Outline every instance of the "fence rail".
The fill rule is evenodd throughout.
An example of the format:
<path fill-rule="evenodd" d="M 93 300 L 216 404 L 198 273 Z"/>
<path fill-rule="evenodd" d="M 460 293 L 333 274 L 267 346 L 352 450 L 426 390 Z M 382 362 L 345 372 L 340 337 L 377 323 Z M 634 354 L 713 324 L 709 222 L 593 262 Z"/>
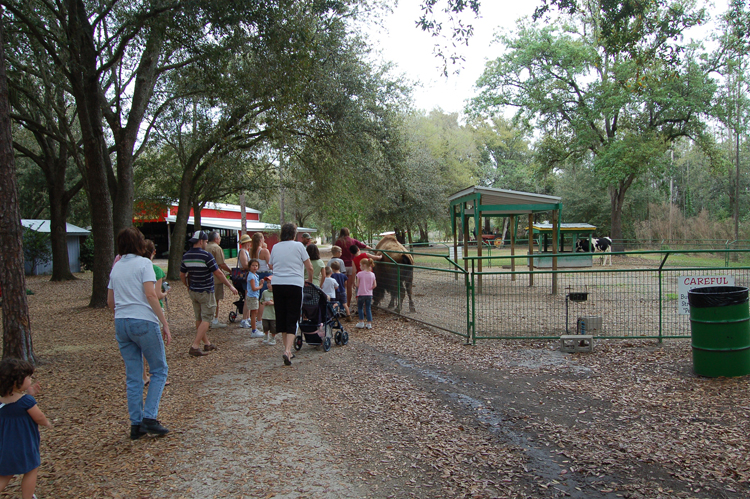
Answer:
<path fill-rule="evenodd" d="M 454 261 L 443 255 L 428 254 L 432 261 L 427 265 L 420 263 L 422 253 L 414 253 L 415 266 L 395 263 L 391 257 L 375 264 L 397 270 L 383 273 L 377 285 L 391 291 L 392 301 L 381 300 L 375 305 L 392 310 L 411 292 L 415 310 L 400 308 L 399 313 L 409 318 L 462 336 L 469 342 L 488 339 L 554 339 L 568 332 L 575 333 L 578 317 L 601 317 L 601 329 L 592 333 L 598 338 L 685 338 L 690 336 L 689 315 L 684 313 L 684 286 L 680 286 L 681 279 L 705 276 L 720 276 L 732 279 L 736 286 L 750 286 L 750 249 L 693 249 L 613 252 L 614 267 L 600 266 L 596 257 L 591 268 L 561 269 L 528 269 L 528 255 L 470 256 Z M 570 293 L 586 293 L 583 301 L 569 300 Z M 591 254 L 580 254 L 570 254 L 591 259 Z M 510 269 L 510 260 L 515 260 L 515 270 Z M 534 254 L 535 265 L 541 255 Z M 408 287 L 404 277 L 412 281 Z"/>

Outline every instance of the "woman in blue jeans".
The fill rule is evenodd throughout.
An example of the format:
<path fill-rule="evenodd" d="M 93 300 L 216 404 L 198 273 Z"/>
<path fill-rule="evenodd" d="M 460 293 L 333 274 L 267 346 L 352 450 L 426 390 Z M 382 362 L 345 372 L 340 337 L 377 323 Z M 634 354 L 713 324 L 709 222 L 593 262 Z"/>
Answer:
<path fill-rule="evenodd" d="M 108 286 L 108 305 L 114 312 L 116 337 L 125 366 L 128 407 L 131 423 L 131 439 L 136 440 L 146 433 L 161 435 L 169 432 L 157 419 L 159 404 L 168 373 L 164 346 L 171 342 L 170 328 L 159 304 L 155 288 L 156 278 L 151 261 L 143 256 L 145 249 L 145 238 L 138 229 L 131 227 L 120 231 L 117 237 L 117 247 L 120 258 L 112 269 Z M 144 406 L 143 395 L 144 382 L 142 376 L 144 356 L 148 363 L 151 377 Z M 159 320 L 164 328 L 160 332 Z"/>

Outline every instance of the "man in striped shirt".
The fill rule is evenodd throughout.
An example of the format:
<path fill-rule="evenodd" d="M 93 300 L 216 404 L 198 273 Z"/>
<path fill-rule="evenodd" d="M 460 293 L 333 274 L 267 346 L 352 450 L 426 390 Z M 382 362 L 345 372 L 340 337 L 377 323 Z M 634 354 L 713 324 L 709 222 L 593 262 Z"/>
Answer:
<path fill-rule="evenodd" d="M 200 357 L 217 348 L 208 339 L 207 332 L 214 317 L 216 308 L 216 302 L 214 294 L 214 275 L 236 295 L 237 291 L 218 266 L 216 260 L 206 249 L 208 242 L 208 235 L 202 231 L 196 231 L 190 241 L 194 246 L 184 254 L 180 268 L 180 279 L 188 288 L 195 315 L 197 333 L 194 341 L 189 350 L 191 356 Z M 203 342 L 203 350 L 200 349 Z"/>

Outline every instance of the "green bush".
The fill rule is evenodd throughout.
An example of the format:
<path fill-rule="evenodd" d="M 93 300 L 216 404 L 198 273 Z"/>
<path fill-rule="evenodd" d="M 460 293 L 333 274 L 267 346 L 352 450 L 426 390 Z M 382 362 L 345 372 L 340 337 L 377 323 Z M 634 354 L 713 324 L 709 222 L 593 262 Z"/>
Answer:
<path fill-rule="evenodd" d="M 94 246 L 93 235 L 89 234 L 86 238 L 80 249 L 79 261 L 81 265 L 82 270 L 93 270 L 94 262 Z"/>

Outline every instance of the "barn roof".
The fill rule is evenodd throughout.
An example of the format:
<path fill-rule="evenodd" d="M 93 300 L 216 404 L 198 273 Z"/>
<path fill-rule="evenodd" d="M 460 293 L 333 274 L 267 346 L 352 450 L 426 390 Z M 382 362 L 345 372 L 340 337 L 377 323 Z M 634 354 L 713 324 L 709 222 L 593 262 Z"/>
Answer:
<path fill-rule="evenodd" d="M 239 231 L 241 227 L 241 220 L 231 219 L 225 219 L 201 217 L 201 227 L 217 229 L 226 229 Z M 272 224 L 249 220 L 246 220 L 246 227 L 249 232 L 262 231 L 276 231 L 280 230 L 281 226 L 277 224 Z M 318 229 L 302 227 L 298 227 L 298 232 L 317 232 Z M 176 215 L 168 215 L 165 220 L 171 224 L 176 222 Z M 190 216 L 187 223 L 194 224 L 194 217 Z"/>
<path fill-rule="evenodd" d="M 479 186 L 471 186 L 455 193 L 448 198 L 451 206 L 466 203 L 464 214 L 469 215 L 474 215 L 474 201 L 479 201 L 480 211 L 483 216 L 494 215 L 504 215 L 527 214 L 560 209 L 561 197 Z"/>
<path fill-rule="evenodd" d="M 49 220 L 29 219 L 22 219 L 21 223 L 24 228 L 31 229 L 43 233 L 51 233 L 51 224 Z M 69 223 L 66 223 L 66 231 L 67 235 L 82 236 L 86 236 L 91 233 L 87 230 Z"/>

